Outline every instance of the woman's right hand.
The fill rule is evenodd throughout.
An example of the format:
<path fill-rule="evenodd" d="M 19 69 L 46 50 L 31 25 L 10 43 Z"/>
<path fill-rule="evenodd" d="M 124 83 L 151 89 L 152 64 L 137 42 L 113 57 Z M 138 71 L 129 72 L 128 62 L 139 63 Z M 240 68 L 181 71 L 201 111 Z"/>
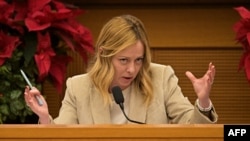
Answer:
<path fill-rule="evenodd" d="M 39 90 L 38 89 L 34 87 L 31 89 L 30 90 L 29 86 L 26 86 L 24 93 L 24 97 L 27 105 L 33 112 L 39 116 L 39 122 L 42 124 L 49 124 L 50 122 L 48 107 L 46 102 L 44 98 L 41 94 Z M 44 105 L 39 105 L 38 101 L 37 101 L 36 97 L 38 97 L 42 100 L 43 104 Z"/>

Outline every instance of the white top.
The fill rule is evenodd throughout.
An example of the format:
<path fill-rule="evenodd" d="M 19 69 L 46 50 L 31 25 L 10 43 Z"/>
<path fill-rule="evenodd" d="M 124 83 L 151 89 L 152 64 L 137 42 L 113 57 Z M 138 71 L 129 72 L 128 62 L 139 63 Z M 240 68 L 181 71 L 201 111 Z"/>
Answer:
<path fill-rule="evenodd" d="M 110 108 L 111 116 L 111 123 L 116 124 L 126 124 L 127 122 L 127 120 L 122 111 L 118 103 L 117 105 L 114 99 L 112 94 L 112 104 Z M 124 99 L 124 104 L 123 102 L 124 108 L 124 112 L 125 110 L 126 115 L 128 115 L 129 109 L 129 100 L 131 99 L 129 99 L 131 91 L 131 87 L 129 87 L 127 88 L 122 91 Z"/>

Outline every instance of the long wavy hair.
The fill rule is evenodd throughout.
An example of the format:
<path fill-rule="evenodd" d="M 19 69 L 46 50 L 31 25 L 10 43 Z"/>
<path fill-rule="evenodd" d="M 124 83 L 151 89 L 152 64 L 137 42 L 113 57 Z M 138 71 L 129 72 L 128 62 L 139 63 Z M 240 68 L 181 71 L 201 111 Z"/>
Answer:
<path fill-rule="evenodd" d="M 89 75 L 94 84 L 99 91 L 103 96 L 105 102 L 110 104 L 111 100 L 109 92 L 111 83 L 113 79 L 114 73 L 114 68 L 111 62 L 113 56 L 131 45 L 135 44 L 139 39 L 143 43 L 144 47 L 144 56 L 143 65 L 135 79 L 132 85 L 136 92 L 136 94 L 140 94 L 144 95 L 145 99 L 145 104 L 148 105 L 152 99 L 153 95 L 153 89 L 151 81 L 151 73 L 149 67 L 150 67 L 151 59 L 150 49 L 146 32 L 143 23 L 137 18 L 131 15 L 124 15 L 118 16 L 113 18 L 104 25 L 100 33 L 96 43 L 96 53 L 88 70 Z"/>

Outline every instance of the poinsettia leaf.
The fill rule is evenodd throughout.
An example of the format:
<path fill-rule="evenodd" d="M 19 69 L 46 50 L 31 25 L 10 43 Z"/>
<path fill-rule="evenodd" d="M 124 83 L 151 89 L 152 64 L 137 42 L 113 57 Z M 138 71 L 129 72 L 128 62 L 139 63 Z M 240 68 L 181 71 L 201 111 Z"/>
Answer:
<path fill-rule="evenodd" d="M 62 90 L 64 79 L 66 75 L 66 69 L 69 62 L 67 60 L 59 59 L 51 64 L 50 65 L 52 57 L 59 55 L 67 55 L 67 50 L 73 50 L 80 54 L 86 63 L 88 58 L 88 54 L 93 52 L 92 38 L 87 30 L 83 25 L 75 21 L 75 17 L 85 12 L 75 7 L 70 7 L 58 1 L 50 0 L 38 0 L 40 1 L 30 0 L 26 1 L 20 0 L 14 0 L 4 3 L 7 7 L 11 6 L 9 10 L 4 10 L 0 11 L 4 14 L 2 22 L 7 26 L 0 26 L 0 30 L 4 30 L 4 33 L 8 33 L 7 40 L 2 40 L 13 47 L 11 51 L 4 53 L 5 57 L 7 55 L 8 59 L 5 59 L 0 69 L 0 123 L 3 123 L 7 120 L 18 120 L 18 122 L 25 122 L 26 116 L 34 114 L 30 108 L 26 104 L 23 95 L 23 88 L 27 85 L 20 73 L 20 69 L 24 70 L 32 85 L 42 91 L 41 74 L 46 74 L 43 79 L 53 80 L 52 82 L 58 91 Z M 45 38 L 39 38 L 38 33 L 45 35 L 46 32 L 50 35 Z M 10 34 L 12 38 L 8 38 Z M 34 56 L 39 56 L 40 58 L 38 58 Z"/>
<path fill-rule="evenodd" d="M 249 19 L 250 17 L 250 11 L 249 13 L 248 9 L 244 8 L 246 7 L 240 6 L 238 7 L 233 8 L 238 12 L 243 19 Z"/>
<path fill-rule="evenodd" d="M 36 33 L 32 32 L 29 32 L 29 34 L 26 34 L 24 37 L 25 44 L 24 51 L 24 59 L 25 59 L 24 64 L 25 66 L 29 66 L 28 65 L 33 58 L 36 51 L 38 42 L 37 41 L 37 37 Z"/>

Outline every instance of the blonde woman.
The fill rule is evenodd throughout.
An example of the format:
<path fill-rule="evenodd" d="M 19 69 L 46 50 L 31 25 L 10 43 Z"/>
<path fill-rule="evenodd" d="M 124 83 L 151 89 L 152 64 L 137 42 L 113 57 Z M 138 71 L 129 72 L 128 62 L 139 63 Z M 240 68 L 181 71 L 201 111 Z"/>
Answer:
<path fill-rule="evenodd" d="M 38 90 L 35 87 L 30 90 L 28 86 L 25 89 L 25 99 L 27 104 L 39 117 L 39 123 L 44 124 L 128 124 L 133 122 L 126 118 L 125 114 L 131 119 L 139 123 L 154 124 L 164 124 L 209 123 L 216 123 L 218 118 L 212 103 L 209 97 L 211 88 L 215 74 L 215 68 L 213 64 L 209 63 L 207 71 L 202 78 L 197 78 L 190 72 L 185 73 L 192 83 L 198 100 L 192 105 L 188 99 L 183 94 L 178 84 L 178 79 L 174 73 L 173 69 L 169 66 L 153 63 L 151 61 L 150 49 L 146 32 L 143 23 L 137 18 L 131 15 L 121 15 L 113 18 L 104 25 L 101 31 L 96 44 L 96 54 L 86 74 L 78 75 L 67 79 L 67 87 L 60 111 L 58 117 L 54 119 L 51 118 L 46 102 Z M 112 93 L 112 89 L 115 85 L 121 88 L 124 99 L 124 113 L 123 113 L 118 104 L 115 103 Z M 34 96 L 40 97 L 44 104 L 39 106 Z"/>

